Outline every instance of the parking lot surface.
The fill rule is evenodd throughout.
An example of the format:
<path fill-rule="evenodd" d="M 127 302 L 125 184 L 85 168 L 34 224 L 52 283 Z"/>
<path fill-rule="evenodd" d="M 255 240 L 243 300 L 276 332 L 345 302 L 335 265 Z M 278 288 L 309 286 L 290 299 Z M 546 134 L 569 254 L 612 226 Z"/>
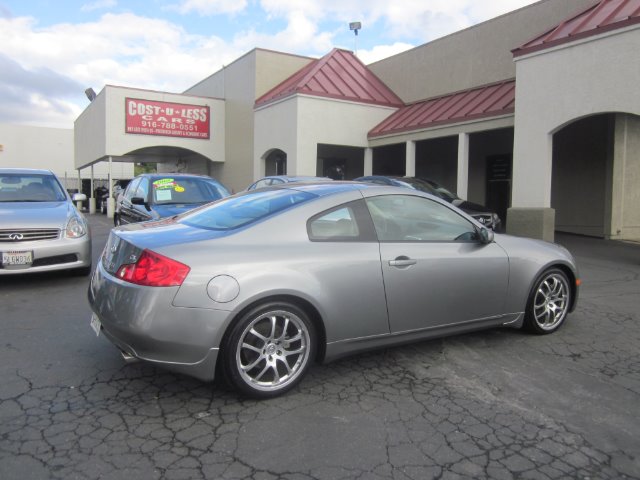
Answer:
<path fill-rule="evenodd" d="M 283 397 L 266 401 L 246 400 L 220 383 L 207 384 L 140 363 L 126 365 L 110 342 L 95 335 L 89 326 L 90 310 L 85 296 L 89 278 L 59 274 L 0 277 L 0 479 L 17 479 L 273 479 L 437 479 L 496 478 L 556 479 L 565 478 L 602 479 L 640 478 L 640 245 L 561 235 L 556 239 L 575 254 L 584 280 L 578 308 L 556 334 L 540 337 L 509 329 L 498 329 L 436 340 L 350 357 L 332 364 L 314 366 L 299 387 Z M 91 215 L 95 265 L 111 225 L 106 216 Z"/>

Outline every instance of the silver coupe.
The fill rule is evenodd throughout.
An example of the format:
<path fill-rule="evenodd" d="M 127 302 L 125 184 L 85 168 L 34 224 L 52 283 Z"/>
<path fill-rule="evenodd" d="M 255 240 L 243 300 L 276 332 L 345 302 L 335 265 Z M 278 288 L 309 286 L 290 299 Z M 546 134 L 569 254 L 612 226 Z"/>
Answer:
<path fill-rule="evenodd" d="M 314 361 L 326 362 L 356 352 L 491 327 L 510 326 L 543 335 L 557 330 L 575 307 L 580 283 L 574 259 L 564 247 L 537 240 L 496 234 L 448 202 L 419 191 L 353 182 L 331 182 L 314 184 L 290 184 L 242 193 L 172 218 L 113 229 L 87 293 L 93 312 L 91 326 L 117 346 L 128 360 L 140 359 L 206 380 L 213 379 L 217 368 L 241 393 L 263 398 L 279 395 L 297 385 Z"/>

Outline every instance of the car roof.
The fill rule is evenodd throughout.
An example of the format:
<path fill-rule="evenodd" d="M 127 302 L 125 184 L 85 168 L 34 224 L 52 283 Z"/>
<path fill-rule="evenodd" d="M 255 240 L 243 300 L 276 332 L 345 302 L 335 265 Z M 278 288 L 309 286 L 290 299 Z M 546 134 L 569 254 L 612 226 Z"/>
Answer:
<path fill-rule="evenodd" d="M 397 192 L 407 192 L 403 187 L 383 186 L 377 184 L 355 181 L 317 181 L 313 182 L 309 182 L 293 184 L 289 183 L 273 185 L 260 190 L 266 190 L 287 189 L 308 192 L 319 196 L 323 196 L 337 194 L 342 192 L 371 190 L 382 189 L 386 192 L 390 192 L 390 189 L 398 189 Z"/>
<path fill-rule="evenodd" d="M 207 175 L 199 174 L 176 172 L 167 172 L 165 173 L 146 173 L 138 175 L 137 177 L 146 177 L 150 178 L 163 177 L 189 177 L 200 178 L 211 179 L 216 180 L 211 177 Z"/>
<path fill-rule="evenodd" d="M 38 174 L 53 175 L 53 171 L 44 169 L 20 168 L 0 168 L 0 173 L 4 173 L 27 174 Z"/>
<path fill-rule="evenodd" d="M 280 179 L 286 181 L 292 182 L 302 180 L 307 180 L 311 181 L 316 180 L 320 181 L 321 180 L 332 180 L 328 177 L 308 176 L 301 175 L 299 176 L 285 175 L 275 175 L 271 176 L 266 176 L 259 180 L 266 179 Z"/>

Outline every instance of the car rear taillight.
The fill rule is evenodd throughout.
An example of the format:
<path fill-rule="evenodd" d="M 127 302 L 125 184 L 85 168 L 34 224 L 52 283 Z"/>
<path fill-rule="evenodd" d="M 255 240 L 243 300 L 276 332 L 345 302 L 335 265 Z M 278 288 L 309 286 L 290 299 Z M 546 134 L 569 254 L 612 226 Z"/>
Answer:
<path fill-rule="evenodd" d="M 149 250 L 144 250 L 136 262 L 132 264 L 123 264 L 116 273 L 116 277 L 122 280 L 138 285 L 159 287 L 174 286 L 180 286 L 183 282 L 191 268 L 174 260 Z"/>

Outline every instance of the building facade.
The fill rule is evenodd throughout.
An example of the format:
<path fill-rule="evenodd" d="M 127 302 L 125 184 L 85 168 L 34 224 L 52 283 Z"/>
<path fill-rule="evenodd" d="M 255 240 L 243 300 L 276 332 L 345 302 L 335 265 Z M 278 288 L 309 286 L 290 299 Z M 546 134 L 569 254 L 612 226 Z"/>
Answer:
<path fill-rule="evenodd" d="M 239 191 L 266 174 L 318 175 L 349 179 L 372 174 L 419 176 L 440 182 L 463 198 L 486 205 L 499 213 L 509 233 L 553 240 L 555 230 L 618 239 L 640 239 L 640 95 L 636 92 L 640 79 L 640 0 L 545 0 L 367 66 L 350 51 L 335 49 L 319 59 L 255 49 L 179 95 L 106 86 L 75 124 L 75 167 L 82 170 L 97 163 L 152 161 L 162 170 L 200 172 L 216 177 L 234 191 Z"/>

